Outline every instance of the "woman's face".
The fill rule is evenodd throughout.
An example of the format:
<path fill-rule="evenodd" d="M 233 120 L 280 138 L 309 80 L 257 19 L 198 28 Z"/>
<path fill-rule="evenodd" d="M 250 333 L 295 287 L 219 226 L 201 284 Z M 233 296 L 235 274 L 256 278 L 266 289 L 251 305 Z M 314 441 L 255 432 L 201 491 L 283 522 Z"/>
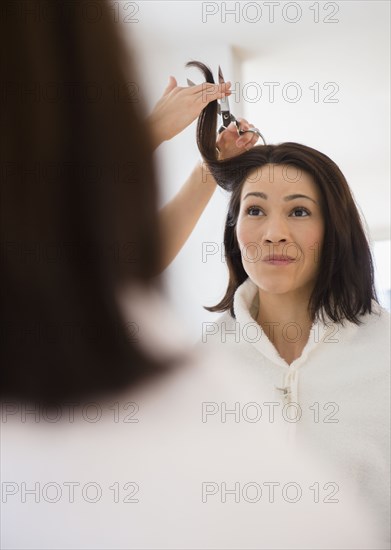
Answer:
<path fill-rule="evenodd" d="M 299 291 L 311 292 L 316 280 L 324 233 L 324 222 L 321 209 L 320 195 L 312 177 L 307 173 L 293 166 L 270 164 L 258 169 L 247 178 L 243 186 L 240 199 L 241 203 L 236 229 L 236 233 L 241 253 L 243 266 L 250 279 L 263 291 L 276 294 Z"/>

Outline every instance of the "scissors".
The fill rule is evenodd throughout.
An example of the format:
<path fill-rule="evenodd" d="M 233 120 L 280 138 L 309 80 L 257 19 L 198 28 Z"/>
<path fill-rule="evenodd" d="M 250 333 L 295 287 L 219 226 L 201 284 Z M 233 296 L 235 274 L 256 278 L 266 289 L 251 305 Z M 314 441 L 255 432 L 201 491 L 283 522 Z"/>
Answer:
<path fill-rule="evenodd" d="M 262 140 L 265 146 L 266 142 L 260 131 L 256 128 L 252 128 L 245 130 L 240 129 L 240 124 L 236 117 L 231 113 L 229 105 L 228 96 L 223 97 L 218 105 L 218 113 L 222 118 L 222 124 L 217 132 L 220 133 L 228 127 L 231 122 L 235 123 L 238 135 L 242 135 L 246 133 L 253 133 L 258 135 Z M 218 68 L 218 73 L 219 83 L 221 84 L 225 83 L 225 82 L 220 65 Z M 193 86 L 196 84 L 189 79 L 187 79 L 188 86 Z"/>

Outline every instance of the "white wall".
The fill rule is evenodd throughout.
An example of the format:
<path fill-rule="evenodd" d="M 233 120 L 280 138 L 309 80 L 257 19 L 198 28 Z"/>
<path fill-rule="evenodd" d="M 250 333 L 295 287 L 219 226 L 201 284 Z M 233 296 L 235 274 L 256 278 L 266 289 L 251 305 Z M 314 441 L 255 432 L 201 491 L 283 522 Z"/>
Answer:
<path fill-rule="evenodd" d="M 352 2 L 355 10 L 350 9 L 348 18 L 341 9 L 339 24 L 318 26 L 315 34 L 310 26 L 307 35 L 296 26 L 285 41 L 285 47 L 268 44 L 261 54 L 252 59 L 244 59 L 242 69 L 242 90 L 250 92 L 241 96 L 245 117 L 260 124 L 271 143 L 286 141 L 296 141 L 318 149 L 333 159 L 339 166 L 347 179 L 367 221 L 373 238 L 378 239 L 388 239 L 390 194 L 389 147 L 389 52 L 387 48 L 387 37 L 389 33 L 389 21 L 384 17 L 389 10 L 386 3 Z M 277 82 L 273 103 L 270 96 L 268 82 Z M 319 90 L 319 96 L 315 93 L 314 82 Z"/>
<path fill-rule="evenodd" d="M 135 24 L 121 16 L 122 28 L 127 39 L 136 52 L 141 81 L 141 92 L 150 110 L 164 89 L 170 74 L 177 78 L 179 85 L 186 86 L 186 76 L 200 83 L 201 77 L 193 70 L 185 70 L 184 65 L 190 59 L 204 61 L 217 74 L 217 66 L 221 64 L 226 79 L 234 82 L 236 93 L 231 99 L 232 111 L 238 116 L 243 116 L 261 128 L 268 142 L 297 141 L 317 148 L 332 158 L 344 172 L 367 222 L 371 240 L 389 239 L 389 180 L 389 23 L 390 7 L 388 1 L 351 1 L 337 2 L 275 2 L 274 16 L 265 2 L 250 2 L 148 1 L 119 3 L 123 14 L 129 15 L 136 6 Z M 169 296 L 182 319 L 196 340 L 201 334 L 202 321 L 211 321 L 217 316 L 206 312 L 201 306 L 215 304 L 224 294 L 227 278 L 225 265 L 220 256 L 228 194 L 218 189 L 185 247 L 164 274 Z M 163 144 L 155 154 L 160 179 L 161 205 L 169 200 L 180 187 L 199 157 L 195 141 L 195 124 L 168 143 Z M 302 98 L 295 103 L 285 100 L 280 91 L 288 82 L 295 82 L 302 91 Z M 203 261 L 202 246 L 211 241 L 219 252 Z M 270 100 L 265 82 L 279 82 L 274 103 Z M 308 88 L 319 81 L 320 101 L 314 102 L 314 92 Z M 325 94 L 337 90 L 332 98 L 339 101 L 334 103 L 324 102 Z M 310 5 L 319 8 L 319 23 L 314 22 L 315 14 Z M 262 89 L 262 98 L 255 101 L 257 89 Z M 322 88 L 329 82 L 335 82 L 337 87 Z M 285 91 L 293 94 L 293 87 Z"/>

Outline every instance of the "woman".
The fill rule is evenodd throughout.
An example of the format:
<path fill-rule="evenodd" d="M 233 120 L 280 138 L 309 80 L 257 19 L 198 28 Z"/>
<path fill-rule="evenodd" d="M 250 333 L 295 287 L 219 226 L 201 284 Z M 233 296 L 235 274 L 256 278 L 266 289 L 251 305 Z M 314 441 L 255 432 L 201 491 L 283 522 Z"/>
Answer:
<path fill-rule="evenodd" d="M 254 386 L 267 392 L 277 411 L 284 411 L 288 435 L 302 445 L 307 445 L 351 478 L 378 518 L 378 528 L 385 540 L 389 540 L 389 313 L 378 304 L 375 291 L 371 254 L 358 211 L 345 178 L 335 163 L 325 155 L 309 147 L 297 143 L 257 146 L 233 159 L 219 161 L 209 139 L 214 130 L 215 105 L 211 104 L 203 112 L 198 129 L 199 148 L 218 184 L 231 193 L 225 228 L 224 241 L 229 280 L 225 295 L 219 303 L 207 310 L 226 312 L 214 323 L 204 323 L 201 347 L 211 346 L 223 349 L 236 359 L 238 370 Z M 213 81 L 206 67 L 198 64 L 208 81 Z"/>
<path fill-rule="evenodd" d="M 191 354 L 153 281 L 163 266 L 160 249 L 160 223 L 156 208 L 156 186 L 151 151 L 175 120 L 168 112 L 174 103 L 183 116 L 177 132 L 202 110 L 202 86 L 187 91 L 171 85 L 152 117 L 153 133 L 149 132 L 128 86 L 134 77 L 111 20 L 109 5 L 100 2 L 101 17 L 91 25 L 81 3 L 55 2 L 48 7 L 47 2 L 11 3 L 5 3 L 1 25 L 3 75 L 5 83 L 1 154 L 2 158 L 2 378 L 1 470 L 2 474 L 2 546 L 9 548 L 273 548 L 288 547 L 368 548 L 376 544 L 363 511 L 355 508 L 351 491 L 342 484 L 343 503 L 314 503 L 309 485 L 336 477 L 300 453 L 286 461 L 286 450 L 262 424 L 210 422 L 209 405 L 247 397 L 248 389 L 221 356 L 205 358 Z M 306 499 L 263 499 L 250 492 L 265 483 L 285 483 L 293 479 L 306 490 Z M 167 246 L 166 263 L 174 255 L 188 225 L 179 240 Z M 188 182 L 187 189 L 200 183 L 198 167 Z M 236 150 L 234 134 L 220 137 Z M 206 198 L 202 190 L 192 221 Z M 226 88 L 213 88 L 216 98 L 226 93 Z M 302 529 L 303 518 L 311 518 L 311 528 Z M 174 199 L 171 210 L 182 203 Z M 189 120 L 188 99 L 193 109 Z"/>

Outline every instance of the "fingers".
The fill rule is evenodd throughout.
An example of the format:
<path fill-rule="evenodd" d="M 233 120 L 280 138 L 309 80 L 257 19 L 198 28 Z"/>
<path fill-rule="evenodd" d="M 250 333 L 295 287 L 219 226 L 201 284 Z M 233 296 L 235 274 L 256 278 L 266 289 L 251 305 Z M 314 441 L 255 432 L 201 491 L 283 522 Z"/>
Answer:
<path fill-rule="evenodd" d="M 178 86 L 176 79 L 172 76 L 169 76 L 169 82 L 166 88 L 163 93 L 163 96 L 165 96 L 169 94 L 174 88 Z"/>
<path fill-rule="evenodd" d="M 236 142 L 236 146 L 240 148 L 243 148 L 248 149 L 255 145 L 257 142 L 259 138 L 258 134 L 255 134 L 251 132 L 248 132 L 240 137 Z"/>
<path fill-rule="evenodd" d="M 237 122 L 239 123 L 239 126 L 242 131 L 245 131 L 251 128 L 254 128 L 254 125 L 251 124 L 246 120 L 242 118 L 237 118 Z"/>
<path fill-rule="evenodd" d="M 226 82 L 222 84 L 201 83 L 203 84 L 188 88 L 192 91 L 192 93 L 206 105 L 213 101 L 218 99 L 222 99 L 223 97 L 228 96 L 232 93 L 230 89 L 231 85 L 231 82 Z"/>
<path fill-rule="evenodd" d="M 256 144 L 259 138 L 259 136 L 257 133 L 248 131 L 256 127 L 254 125 L 250 124 L 247 120 L 243 119 L 237 119 L 239 123 L 241 132 L 245 132 L 238 138 L 236 142 L 236 146 L 248 150 Z"/>
<path fill-rule="evenodd" d="M 245 145 L 246 150 L 250 150 L 252 147 L 256 145 L 259 139 L 259 135 L 257 134 L 252 134 L 253 137 L 252 138 L 249 143 Z"/>
<path fill-rule="evenodd" d="M 236 124 L 233 122 L 231 122 L 228 126 L 225 131 L 227 131 L 237 136 L 238 133 Z"/>
<path fill-rule="evenodd" d="M 250 132 L 244 134 L 238 138 L 236 125 L 233 121 L 228 127 L 217 136 L 216 141 L 216 148 L 220 149 L 220 154 L 218 156 L 219 160 L 230 158 L 240 154 L 245 151 L 251 149 L 257 142 L 259 138 L 258 134 Z M 248 125 L 250 130 L 253 125 Z"/>

